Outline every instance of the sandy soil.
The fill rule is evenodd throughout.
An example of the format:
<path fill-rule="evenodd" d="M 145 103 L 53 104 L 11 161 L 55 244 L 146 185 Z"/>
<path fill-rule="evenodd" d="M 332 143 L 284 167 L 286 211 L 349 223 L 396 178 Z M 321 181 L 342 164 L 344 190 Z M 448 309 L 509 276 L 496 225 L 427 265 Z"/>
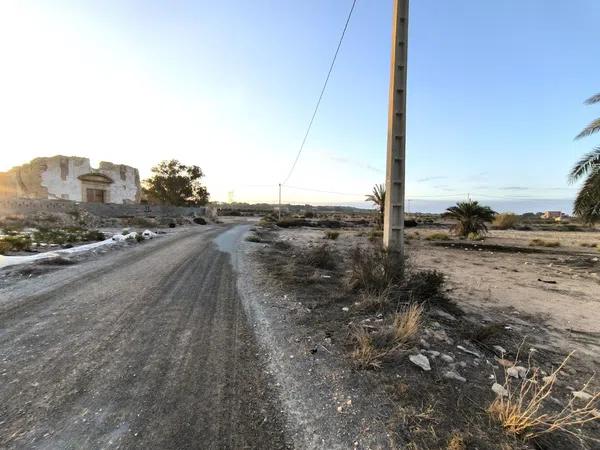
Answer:
<path fill-rule="evenodd" d="M 480 243 L 467 241 L 432 242 L 420 239 L 437 230 L 419 230 L 417 237 L 414 230 L 409 231 L 408 252 L 415 264 L 424 268 L 435 268 L 447 274 L 452 297 L 463 307 L 490 315 L 508 313 L 514 316 L 532 316 L 548 325 L 555 333 L 563 347 L 574 348 L 595 354 L 599 352 L 600 338 L 600 253 L 596 249 L 574 246 L 581 243 L 600 242 L 600 233 L 564 232 L 492 231 L 488 239 Z M 529 242 L 533 239 L 562 242 L 560 248 L 529 247 Z"/>

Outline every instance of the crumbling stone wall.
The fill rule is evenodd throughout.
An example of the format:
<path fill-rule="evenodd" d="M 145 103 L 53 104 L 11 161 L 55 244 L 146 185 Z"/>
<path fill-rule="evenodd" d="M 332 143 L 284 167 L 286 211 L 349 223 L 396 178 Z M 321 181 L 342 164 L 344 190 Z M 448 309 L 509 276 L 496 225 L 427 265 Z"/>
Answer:
<path fill-rule="evenodd" d="M 47 158 L 37 158 L 26 164 L 16 167 L 5 173 L 0 173 L 0 198 L 47 199 L 54 199 L 80 201 L 86 201 L 86 188 L 100 189 L 106 191 L 105 202 L 123 204 L 134 204 L 140 202 L 141 190 L 139 173 L 137 169 L 129 166 L 115 164 L 108 162 L 101 162 L 98 168 L 91 168 L 89 158 L 58 156 Z M 93 183 L 85 180 L 85 175 L 103 175 L 105 178 L 103 184 Z"/>

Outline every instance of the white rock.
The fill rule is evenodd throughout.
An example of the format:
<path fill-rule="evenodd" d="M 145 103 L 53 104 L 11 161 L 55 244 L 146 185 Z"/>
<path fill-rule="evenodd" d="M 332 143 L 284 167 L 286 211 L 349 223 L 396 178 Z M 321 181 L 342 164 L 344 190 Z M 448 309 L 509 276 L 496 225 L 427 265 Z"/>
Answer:
<path fill-rule="evenodd" d="M 444 311 L 439 309 L 436 309 L 432 311 L 433 314 L 444 319 L 452 321 L 456 321 L 456 318 L 452 315 Z"/>
<path fill-rule="evenodd" d="M 458 345 L 457 348 L 462 351 L 466 353 L 474 356 L 478 358 L 481 358 L 481 355 L 478 353 L 474 351 L 468 349 L 460 345 Z"/>
<path fill-rule="evenodd" d="M 410 361 L 421 368 L 425 371 L 430 371 L 431 367 L 429 361 L 427 357 L 421 354 L 416 354 L 418 355 L 410 355 L 409 358 Z"/>
<path fill-rule="evenodd" d="M 451 379 L 462 382 L 466 382 L 467 380 L 456 372 L 457 371 L 451 370 L 444 372 L 443 376 L 448 379 Z"/>
<path fill-rule="evenodd" d="M 440 357 L 443 361 L 447 363 L 451 363 L 454 362 L 454 358 L 451 356 L 446 354 L 442 354 Z"/>
<path fill-rule="evenodd" d="M 152 239 L 157 236 L 157 234 L 149 230 L 144 230 L 146 231 L 142 232 L 142 237 L 143 235 L 144 239 Z"/>
<path fill-rule="evenodd" d="M 343 306 L 342 311 L 347 312 L 349 311 L 349 308 L 348 307 L 344 307 Z"/>
<path fill-rule="evenodd" d="M 506 351 L 502 346 L 496 345 L 492 347 L 495 349 L 493 350 L 495 350 L 502 355 L 506 353 Z"/>
<path fill-rule="evenodd" d="M 587 401 L 591 400 L 593 397 L 592 395 L 583 391 L 575 391 L 573 392 L 572 393 L 575 398 L 576 398 Z"/>
<path fill-rule="evenodd" d="M 429 350 L 426 352 L 434 358 L 438 357 L 439 355 L 440 357 L 440 352 L 438 351 L 433 350 Z"/>
<path fill-rule="evenodd" d="M 516 367 L 509 367 L 506 372 L 509 377 L 517 378 L 518 380 L 519 376 L 519 372 Z"/>
<path fill-rule="evenodd" d="M 492 391 L 498 395 L 499 396 L 508 396 L 509 394 L 509 392 L 501 385 L 497 383 L 494 383 L 492 386 Z"/>

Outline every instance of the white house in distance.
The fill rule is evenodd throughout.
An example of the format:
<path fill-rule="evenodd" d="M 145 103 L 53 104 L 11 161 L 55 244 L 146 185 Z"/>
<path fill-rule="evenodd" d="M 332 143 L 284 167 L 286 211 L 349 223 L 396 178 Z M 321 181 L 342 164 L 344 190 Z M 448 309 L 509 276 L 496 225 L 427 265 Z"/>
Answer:
<path fill-rule="evenodd" d="M 37 158 L 26 164 L 12 168 L 7 172 L 0 173 L 0 198 L 51 199 L 58 199 L 82 202 L 127 204 L 140 203 L 141 191 L 139 172 L 134 167 L 106 162 L 101 162 L 98 168 L 92 168 L 89 158 L 58 156 Z"/>

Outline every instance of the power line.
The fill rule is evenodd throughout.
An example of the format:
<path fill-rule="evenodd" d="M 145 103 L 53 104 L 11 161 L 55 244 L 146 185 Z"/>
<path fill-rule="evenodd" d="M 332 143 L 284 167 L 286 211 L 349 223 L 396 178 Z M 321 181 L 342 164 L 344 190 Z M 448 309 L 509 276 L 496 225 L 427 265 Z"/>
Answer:
<path fill-rule="evenodd" d="M 294 170 L 305 145 L 307 140 L 316 116 L 325 92 L 334 67 L 336 61 L 350 21 L 357 2 L 357 0 L 353 0 L 352 6 L 349 13 L 336 50 L 333 58 L 326 78 L 322 89 L 312 116 L 302 142 L 298 152 L 290 170 L 285 180 L 280 184 L 285 184 L 290 178 Z"/>

